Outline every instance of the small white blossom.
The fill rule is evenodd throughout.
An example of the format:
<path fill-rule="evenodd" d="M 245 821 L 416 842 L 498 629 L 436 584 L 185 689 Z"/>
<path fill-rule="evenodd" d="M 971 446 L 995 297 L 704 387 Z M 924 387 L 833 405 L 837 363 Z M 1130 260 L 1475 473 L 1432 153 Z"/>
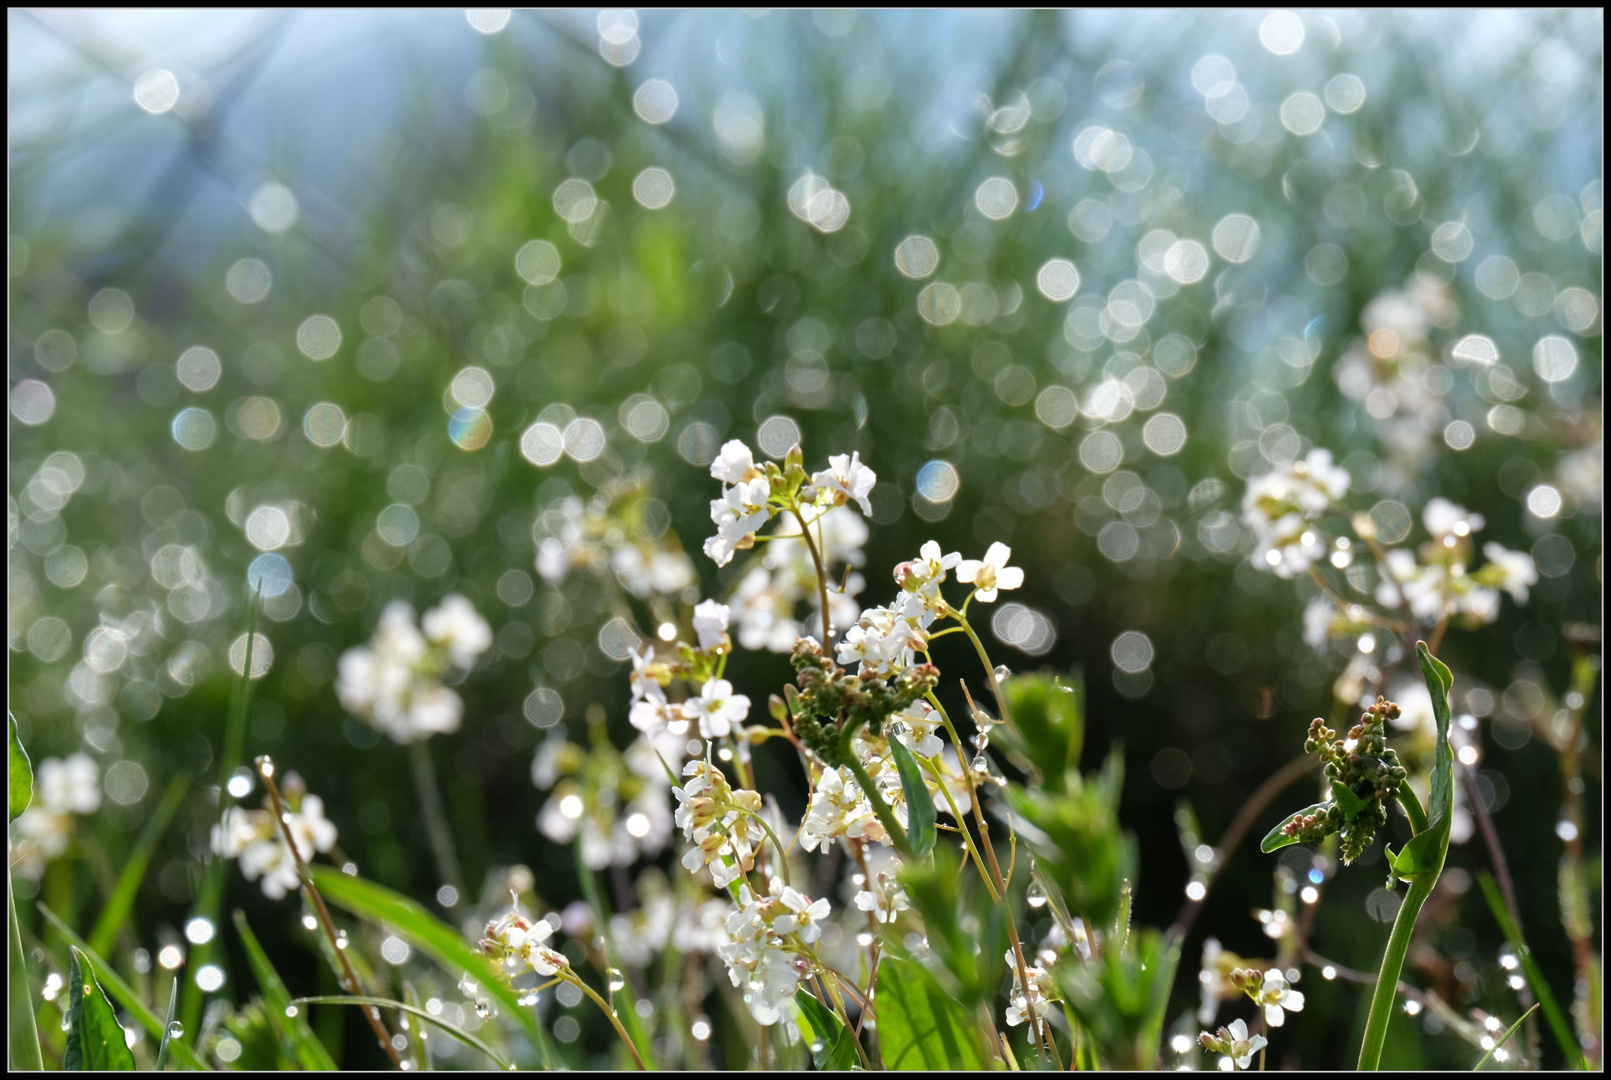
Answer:
<path fill-rule="evenodd" d="M 1009 1026 L 1017 1026 L 1028 1020 L 1043 1018 L 1049 1010 L 1051 1003 L 1059 999 L 1054 981 L 1043 966 L 1025 964 L 1025 973 L 1028 977 L 1028 990 L 1020 978 L 1017 959 L 1010 949 L 1006 954 L 1007 964 L 1013 975 L 1013 988 L 1006 1013 L 1006 1018 Z"/>
<path fill-rule="evenodd" d="M 842 504 L 845 500 L 856 501 L 865 516 L 871 516 L 872 512 L 868 495 L 876 484 L 877 478 L 873 471 L 860 463 L 858 451 L 849 455 L 836 455 L 829 458 L 830 469 L 814 473 L 810 481 L 821 491 L 833 493 L 835 504 Z"/>
<path fill-rule="evenodd" d="M 1436 541 L 1443 541 L 1447 538 L 1463 539 L 1482 529 L 1485 522 L 1484 515 L 1473 513 L 1443 497 L 1436 497 L 1428 502 L 1423 512 L 1423 521 L 1428 531 Z"/>
<path fill-rule="evenodd" d="M 989 548 L 983 560 L 962 560 L 957 564 L 956 571 L 958 581 L 975 586 L 979 602 L 990 603 L 997 598 L 998 590 L 1015 590 L 1023 584 L 1024 574 L 1023 569 L 1006 565 L 1011 556 L 1011 547 L 996 541 Z"/>
<path fill-rule="evenodd" d="M 705 683 L 698 698 L 691 698 L 682 704 L 682 713 L 686 719 L 697 722 L 700 735 L 707 740 L 727 736 L 748 717 L 750 700 L 747 696 L 733 693 L 732 683 L 724 679 L 711 679 Z"/>
<path fill-rule="evenodd" d="M 771 514 L 767 504 L 771 488 L 763 476 L 749 481 L 738 483 L 724 489 L 723 498 L 710 501 L 712 521 L 717 525 L 717 534 L 705 541 L 704 550 L 720 567 L 730 562 L 735 552 L 753 543 L 755 531 L 765 524 Z"/>
<path fill-rule="evenodd" d="M 487 621 L 477 613 L 469 601 L 459 594 L 446 596 L 439 606 L 427 612 L 421 620 L 426 638 L 445 649 L 449 659 L 455 666 L 466 669 L 473 666 L 475 659 L 492 645 L 493 635 Z"/>
<path fill-rule="evenodd" d="M 726 484 L 740 484 L 752 478 L 756 471 L 752 450 L 741 440 L 733 439 L 724 444 L 710 467 L 710 476 Z"/>
<path fill-rule="evenodd" d="M 1529 587 L 1536 584 L 1538 579 L 1536 565 L 1528 553 L 1507 550 L 1497 543 L 1490 542 L 1484 545 L 1483 552 L 1489 562 L 1479 573 L 1488 583 L 1508 593 L 1519 603 L 1526 603 L 1529 595 Z"/>
<path fill-rule="evenodd" d="M 1289 986 L 1282 971 L 1276 967 L 1264 972 L 1263 982 L 1255 997 L 1258 1004 L 1263 1008 L 1266 1022 L 1271 1028 L 1283 1026 L 1285 1012 L 1297 1012 L 1302 1010 L 1305 999 L 1303 994 Z"/>
<path fill-rule="evenodd" d="M 46 758 L 38 768 L 36 775 L 36 792 L 42 807 L 54 813 L 87 815 L 93 813 L 100 807 L 101 797 L 98 766 L 90 756 L 82 752 L 77 752 L 64 759 Z"/>
<path fill-rule="evenodd" d="M 829 918 L 831 908 L 828 899 L 822 898 L 812 901 L 789 886 L 782 890 L 780 901 L 789 913 L 778 916 L 773 925 L 774 932 L 783 935 L 797 932 L 804 943 L 811 944 L 822 937 L 822 923 Z"/>
<path fill-rule="evenodd" d="M 836 646 L 836 657 L 840 664 L 859 663 L 862 673 L 889 675 L 911 666 L 915 652 L 926 648 L 926 642 L 921 632 L 900 614 L 888 608 L 874 607 L 863 611 L 856 624 L 848 629 L 844 640 Z"/>
<path fill-rule="evenodd" d="M 1222 1054 L 1238 1068 L 1249 1069 L 1254 1055 L 1268 1044 L 1263 1035 L 1249 1037 L 1246 1024 L 1242 1019 L 1236 1019 L 1226 1028 L 1222 1028 L 1216 1033 L 1202 1032 L 1199 1038 L 1202 1046 L 1207 1050 Z"/>
<path fill-rule="evenodd" d="M 715 600 L 708 599 L 696 606 L 693 615 L 693 627 L 698 637 L 700 650 L 710 650 L 721 643 L 728 629 L 730 618 L 730 609 L 725 605 Z"/>
<path fill-rule="evenodd" d="M 878 922 L 887 924 L 895 921 L 900 911 L 908 910 L 910 906 L 909 898 L 896 879 L 886 872 L 878 872 L 868 888 L 857 892 L 854 899 L 855 908 L 872 913 Z"/>
<path fill-rule="evenodd" d="M 1326 557 L 1327 545 L 1309 525 L 1347 492 L 1350 477 L 1347 471 L 1333 464 L 1331 451 L 1315 447 L 1303 461 L 1296 461 L 1250 481 L 1244 498 L 1243 517 L 1258 542 L 1252 559 L 1255 567 L 1288 579 L 1308 571 L 1310 566 Z"/>

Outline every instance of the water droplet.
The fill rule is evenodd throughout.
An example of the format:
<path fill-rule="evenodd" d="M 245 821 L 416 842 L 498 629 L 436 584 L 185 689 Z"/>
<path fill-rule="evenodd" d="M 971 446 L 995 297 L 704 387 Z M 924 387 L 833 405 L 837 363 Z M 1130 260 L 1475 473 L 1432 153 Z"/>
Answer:
<path fill-rule="evenodd" d="M 304 928 L 310 931 L 316 930 L 318 925 L 317 921 L 313 915 L 309 914 L 304 914 L 301 921 Z"/>
<path fill-rule="evenodd" d="M 986 775 L 990 772 L 990 763 L 986 754 L 981 752 L 973 760 L 971 766 L 972 770 L 976 773 Z"/>
<path fill-rule="evenodd" d="M 1028 889 L 1026 900 L 1030 907 L 1038 909 L 1044 906 L 1047 902 L 1047 896 L 1039 881 L 1032 881 Z"/>
<path fill-rule="evenodd" d="M 626 981 L 624 974 L 619 970 L 614 968 L 610 968 L 607 973 L 608 981 L 608 986 L 611 993 L 617 992 L 624 988 Z"/>
<path fill-rule="evenodd" d="M 475 1007 L 475 1012 L 480 1019 L 485 1020 L 489 1018 L 491 1014 L 491 1010 L 490 1003 L 486 1001 L 477 1001 Z"/>
<path fill-rule="evenodd" d="M 71 1029 L 71 1021 L 68 1014 L 64 1013 L 61 1022 L 61 1030 L 68 1033 Z"/>
<path fill-rule="evenodd" d="M 810 1049 L 813 1054 L 821 1053 L 824 1048 L 824 1044 L 820 1041 L 817 1041 L 810 1044 Z"/>
<path fill-rule="evenodd" d="M 178 1021 L 172 1021 L 167 1025 L 166 1034 L 169 1039 L 178 1039 L 183 1037 L 184 1033 L 184 1027 L 182 1023 Z"/>
<path fill-rule="evenodd" d="M 865 948 L 869 947 L 873 944 L 874 938 L 871 933 L 864 931 L 857 935 L 856 939 L 858 946 Z"/>
<path fill-rule="evenodd" d="M 295 1005 L 289 1005 L 284 1009 L 285 1015 L 289 1018 L 294 1018 L 299 1015 L 299 1008 Z"/>
<path fill-rule="evenodd" d="M 980 729 L 975 737 L 974 742 L 976 749 L 981 753 L 990 745 L 990 738 L 986 729 Z"/>

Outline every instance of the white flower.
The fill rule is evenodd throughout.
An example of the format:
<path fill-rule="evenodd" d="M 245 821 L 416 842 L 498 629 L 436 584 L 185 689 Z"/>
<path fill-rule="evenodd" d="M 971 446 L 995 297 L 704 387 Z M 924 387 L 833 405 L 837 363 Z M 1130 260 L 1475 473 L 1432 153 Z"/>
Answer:
<path fill-rule="evenodd" d="M 825 898 L 819 898 L 814 902 L 791 887 L 784 887 L 779 900 L 789 913 L 778 917 L 773 925 L 774 932 L 783 935 L 798 932 L 802 941 L 808 945 L 816 941 L 822 936 L 822 922 L 828 918 L 831 910 L 829 901 Z"/>
<path fill-rule="evenodd" d="M 1276 967 L 1264 972 L 1263 981 L 1255 1000 L 1263 1007 L 1267 1026 L 1280 1028 L 1284 1023 L 1284 1013 L 1301 1011 L 1305 1001 L 1303 993 L 1290 988 L 1282 971 Z"/>
<path fill-rule="evenodd" d="M 935 709 L 925 701 L 918 700 L 892 717 L 892 722 L 904 726 L 905 730 L 896 729 L 896 735 L 918 758 L 931 758 L 940 753 L 944 745 L 937 733 L 942 724 Z"/>
<path fill-rule="evenodd" d="M 47 758 L 41 763 L 36 774 L 36 790 L 41 808 L 54 813 L 87 815 L 95 812 L 100 805 L 101 795 L 98 766 L 93 759 L 83 752 L 77 752 L 64 759 Z"/>
<path fill-rule="evenodd" d="M 563 954 L 544 944 L 553 934 L 553 926 L 545 919 L 527 920 L 516 907 L 499 919 L 487 925 L 485 935 L 479 943 L 484 952 L 502 965 L 505 971 L 512 976 L 528 969 L 543 977 L 552 976 L 569 963 Z"/>
<path fill-rule="evenodd" d="M 859 462 L 859 451 L 849 455 L 836 455 L 829 458 L 830 468 L 813 474 L 811 481 L 820 491 L 833 493 L 835 503 L 840 504 L 847 500 L 856 501 L 865 516 L 872 516 L 868 495 L 877 482 L 876 473 Z"/>
<path fill-rule="evenodd" d="M 705 600 L 695 607 L 693 615 L 693 627 L 698 637 L 700 650 L 708 650 L 720 644 L 728 629 L 730 618 L 730 609 L 725 605 L 715 600 Z"/>
<path fill-rule="evenodd" d="M 783 587 L 788 578 L 783 575 L 775 575 L 761 565 L 750 570 L 740 582 L 734 596 L 734 613 L 737 619 L 737 640 L 746 649 L 764 649 L 785 654 L 790 651 L 801 632 L 800 624 L 792 617 L 793 606 L 797 599 L 796 590 Z"/>
<path fill-rule="evenodd" d="M 1484 545 L 1483 551 L 1489 562 L 1479 573 L 1490 584 L 1508 593 L 1519 603 L 1526 603 L 1529 595 L 1529 587 L 1536 584 L 1538 579 L 1536 567 L 1531 556 L 1526 553 L 1507 550 L 1498 544 L 1490 542 Z"/>
<path fill-rule="evenodd" d="M 751 479 L 756 470 L 752 451 L 743 441 L 735 439 L 724 444 L 710 467 L 710 476 L 726 484 L 739 484 Z"/>
<path fill-rule="evenodd" d="M 1023 584 L 1024 574 L 1022 568 L 1010 567 L 1006 564 L 1011 556 L 1011 548 L 997 541 L 991 545 L 983 560 L 962 560 L 957 564 L 956 571 L 958 582 L 975 585 L 977 599 L 985 603 L 993 602 L 997 596 L 998 590 L 1011 590 L 1019 588 Z"/>
<path fill-rule="evenodd" d="M 870 883 L 870 888 L 857 892 L 854 899 L 855 907 L 860 910 L 872 912 L 878 922 L 887 924 L 895 921 L 900 911 L 908 910 L 910 906 L 909 899 L 904 890 L 892 876 L 880 871 Z"/>
<path fill-rule="evenodd" d="M 710 502 L 712 521 L 718 526 L 717 534 L 705 541 L 704 550 L 720 567 L 730 562 L 735 551 L 752 543 L 754 534 L 771 516 L 767 503 L 771 488 L 763 476 L 753 480 L 736 484 L 725 489 L 722 498 Z"/>
<path fill-rule="evenodd" d="M 705 683 L 698 698 L 691 698 L 682 705 L 683 716 L 690 721 L 697 721 L 701 737 L 707 739 L 719 738 L 730 734 L 735 726 L 740 724 L 747 718 L 751 700 L 745 695 L 734 694 L 731 683 L 723 679 L 711 679 Z"/>
<path fill-rule="evenodd" d="M 1261 1035 L 1249 1038 L 1245 1021 L 1236 1018 L 1227 1028 L 1222 1028 L 1216 1033 L 1202 1032 L 1199 1040 L 1205 1049 L 1225 1055 L 1221 1068 L 1228 1069 L 1230 1061 L 1234 1061 L 1236 1068 L 1249 1069 L 1254 1054 L 1267 1045 L 1267 1040 Z"/>
<path fill-rule="evenodd" d="M 467 599 L 456 593 L 444 598 L 439 606 L 427 612 L 421 621 L 426 638 L 445 649 L 451 662 L 457 667 L 469 669 L 477 657 L 492 645 L 493 635 L 487 621 L 478 614 Z"/>
<path fill-rule="evenodd" d="M 277 835 L 275 839 L 260 839 L 250 844 L 238 859 L 246 880 L 261 880 L 261 888 L 268 899 L 279 900 L 301 885 L 294 857 L 289 849 Z"/>
<path fill-rule="evenodd" d="M 1429 501 L 1423 512 L 1423 520 L 1428 531 L 1434 539 L 1441 542 L 1450 537 L 1465 538 L 1482 529 L 1485 522 L 1483 515 L 1470 512 L 1443 497 L 1436 497 Z"/>
<path fill-rule="evenodd" d="M 328 852 L 334 845 L 338 835 L 336 826 L 324 816 L 322 798 L 310 794 L 304 796 L 298 810 L 291 815 L 287 825 L 296 845 L 297 851 L 305 861 L 311 860 L 315 852 Z"/>
<path fill-rule="evenodd" d="M 884 607 L 875 607 L 863 611 L 858 622 L 847 631 L 843 642 L 836 646 L 836 657 L 840 664 L 860 663 L 862 672 L 885 675 L 895 673 L 911 665 L 914 652 L 927 648 L 925 638 L 909 621 L 896 612 Z"/>
<path fill-rule="evenodd" d="M 1309 525 L 1347 492 L 1350 477 L 1347 471 L 1333 464 L 1330 450 L 1315 448 L 1303 460 L 1291 463 L 1250 481 L 1243 502 L 1243 518 L 1258 542 L 1252 561 L 1258 569 L 1271 570 L 1287 579 L 1306 572 L 1313 563 L 1326 557 L 1326 545 Z"/>
<path fill-rule="evenodd" d="M 1311 600 L 1305 609 L 1303 617 L 1303 639 L 1310 647 L 1318 650 L 1323 646 L 1337 620 L 1338 613 L 1334 604 L 1323 594 Z"/>
<path fill-rule="evenodd" d="M 54 812 L 37 803 L 32 805 L 11 824 L 10 861 L 11 869 L 18 875 L 37 881 L 43 874 L 47 863 L 61 856 L 70 845 L 74 820 L 70 814 Z"/>
<path fill-rule="evenodd" d="M 1014 984 L 1005 1015 L 1009 1026 L 1017 1026 L 1032 1018 L 1037 1019 L 1045 1016 L 1052 1001 L 1057 999 L 1055 984 L 1043 966 L 1024 964 L 1029 985 L 1026 991 L 1019 975 L 1017 960 L 1011 949 L 1006 954 L 1007 964 L 1012 973 Z"/>

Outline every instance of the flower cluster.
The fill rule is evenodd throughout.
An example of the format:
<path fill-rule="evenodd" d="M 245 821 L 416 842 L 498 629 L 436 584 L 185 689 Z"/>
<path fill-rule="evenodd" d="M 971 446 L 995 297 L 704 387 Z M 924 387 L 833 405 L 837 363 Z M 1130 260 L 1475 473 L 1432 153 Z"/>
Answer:
<path fill-rule="evenodd" d="M 459 695 L 440 681 L 451 669 L 468 670 L 492 644 L 491 628 L 465 597 L 450 594 L 437 608 L 427 611 L 419 627 L 415 625 L 412 608 L 398 600 L 386 606 L 371 643 L 350 649 L 340 658 L 336 688 L 344 708 L 399 743 L 407 743 L 458 730 L 464 707 Z"/>
<path fill-rule="evenodd" d="M 784 1006 L 792 1000 L 799 982 L 811 971 L 811 962 L 804 950 L 821 937 L 822 925 L 832 913 L 827 899 L 812 900 L 773 878 L 767 894 L 756 896 L 747 884 L 739 887 L 738 904 L 725 922 L 730 941 L 718 949 L 734 986 L 740 989 L 755 1021 L 764 1026 L 774 1025 L 782 1017 Z"/>
<path fill-rule="evenodd" d="M 663 850 L 674 830 L 667 798 L 671 786 L 663 759 L 681 760 L 682 741 L 675 738 L 640 736 L 620 752 L 601 731 L 589 750 L 555 734 L 542 744 L 532 762 L 532 780 L 540 790 L 553 790 L 536 817 L 540 833 L 556 843 L 580 842 L 583 863 L 591 869 L 630 865 L 641 856 L 651 856 Z"/>
<path fill-rule="evenodd" d="M 47 758 L 40 763 L 35 774 L 33 803 L 11 824 L 10 867 L 20 875 L 36 880 L 41 876 L 47 863 L 61 856 L 71 842 L 74 815 L 90 815 L 99 808 L 101 800 L 99 768 L 89 755 L 78 751 L 65 759 Z"/>
<path fill-rule="evenodd" d="M 1306 573 L 1313 564 L 1326 558 L 1327 546 L 1313 523 L 1330 510 L 1347 491 L 1350 481 L 1349 472 L 1333 463 L 1331 451 L 1315 447 L 1304 460 L 1296 461 L 1250 481 L 1244 500 L 1242 516 L 1258 542 L 1253 557 L 1253 565 L 1287 579 Z"/>
<path fill-rule="evenodd" d="M 329 852 L 337 841 L 337 828 L 324 816 L 322 799 L 307 793 L 298 774 L 287 773 L 281 785 L 286 805 L 285 831 L 276 823 L 272 807 L 266 799 L 262 810 L 249 810 L 236 806 L 229 807 L 211 831 L 211 850 L 222 857 L 238 859 L 246 880 L 261 880 L 261 887 L 268 898 L 278 900 L 299 887 L 298 856 L 303 863 L 310 862 L 315 853 Z M 285 839 L 287 831 L 297 848 L 294 856 Z"/>
<path fill-rule="evenodd" d="M 908 896 L 893 874 L 880 870 L 873 875 L 872 881 L 864 883 L 868 886 L 860 890 L 854 896 L 855 909 L 872 913 L 875 920 L 880 923 L 893 923 L 898 917 L 900 912 L 909 909 L 910 903 Z"/>
<path fill-rule="evenodd" d="M 1006 955 L 1006 963 L 1012 973 L 1013 985 L 1005 1018 L 1010 1026 L 1017 1026 L 1027 1021 L 1037 1023 L 1046 1016 L 1054 1002 L 1061 1000 L 1061 996 L 1053 979 L 1045 967 L 1039 964 L 1030 965 L 1026 961 L 1027 989 L 1019 974 L 1014 953 L 1010 949 Z"/>
<path fill-rule="evenodd" d="M 745 570 L 731 597 L 737 643 L 742 647 L 788 654 L 797 638 L 811 633 L 821 637 L 820 618 L 814 613 L 802 619 L 796 616 L 797 605 L 820 603 L 816 567 L 794 516 L 781 518 L 763 554 Z M 865 520 L 850 507 L 831 508 L 812 521 L 811 529 L 831 585 L 827 590 L 831 625 L 841 627 L 855 621 L 860 607 L 856 599 L 865 587 L 865 578 L 855 570 L 864 564 L 863 548 L 870 534 Z"/>
<path fill-rule="evenodd" d="M 674 820 L 692 845 L 682 859 L 683 867 L 694 873 L 708 866 L 716 887 L 723 888 L 754 868 L 757 848 L 767 837 L 758 817 L 762 808 L 761 796 L 753 790 L 734 790 L 720 770 L 707 760 L 693 760 L 684 767 L 685 783 L 673 792 L 679 804 Z"/>
<path fill-rule="evenodd" d="M 537 515 L 533 527 L 538 575 L 551 586 L 560 586 L 572 570 L 584 569 L 597 574 L 610 574 L 629 595 L 644 601 L 659 597 L 675 598 L 698 585 L 692 559 L 675 544 L 675 537 L 666 530 L 669 519 L 664 507 L 650 498 L 646 484 L 627 481 L 605 486 L 587 504 L 574 494 L 557 499 Z"/>
<path fill-rule="evenodd" d="M 1508 550 L 1491 541 L 1483 547 L 1488 562 L 1474 573 L 1469 570 L 1474 534 L 1483 528 L 1485 518 L 1442 498 L 1433 498 L 1422 515 L 1430 538 L 1416 553 L 1397 548 L 1386 553 L 1386 572 L 1376 591 L 1377 601 L 1389 609 L 1405 603 L 1416 619 L 1428 623 L 1457 619 L 1473 627 L 1493 622 L 1499 616 L 1499 591 L 1508 592 L 1517 603 L 1526 603 L 1530 587 L 1538 582 L 1536 568 L 1529 554 Z"/>
<path fill-rule="evenodd" d="M 1210 1053 L 1218 1053 L 1233 1061 L 1238 1069 L 1246 1069 L 1250 1067 L 1253 1055 L 1268 1045 L 1263 1035 L 1249 1036 L 1245 1021 L 1236 1018 L 1226 1027 L 1220 1027 L 1216 1033 L 1204 1031 L 1199 1036 L 1200 1045 Z"/>
<path fill-rule="evenodd" d="M 1349 864 L 1373 843 L 1377 830 L 1386 824 L 1385 801 L 1395 797 L 1407 774 L 1395 751 L 1386 746 L 1385 721 L 1399 717 L 1399 706 L 1379 697 L 1342 740 L 1318 718 L 1311 722 L 1304 750 L 1318 755 L 1325 764 L 1324 773 L 1332 783 L 1335 797 L 1312 814 L 1298 814 L 1283 827 L 1284 834 L 1312 844 L 1335 832 L 1342 836 L 1342 859 Z"/>
<path fill-rule="evenodd" d="M 1286 975 L 1279 967 L 1272 967 L 1267 970 L 1253 968 L 1239 969 L 1231 974 L 1231 982 L 1263 1010 L 1266 1024 L 1271 1028 L 1284 1026 L 1285 1012 L 1301 1012 L 1305 1002 L 1305 996 L 1290 986 Z"/>
<path fill-rule="evenodd" d="M 506 975 L 512 978 L 528 971 L 546 978 L 569 966 L 567 957 L 544 943 L 553 935 L 554 927 L 546 919 L 531 920 L 521 915 L 517 901 L 508 913 L 488 923 L 479 945 L 484 953 L 498 962 Z"/>

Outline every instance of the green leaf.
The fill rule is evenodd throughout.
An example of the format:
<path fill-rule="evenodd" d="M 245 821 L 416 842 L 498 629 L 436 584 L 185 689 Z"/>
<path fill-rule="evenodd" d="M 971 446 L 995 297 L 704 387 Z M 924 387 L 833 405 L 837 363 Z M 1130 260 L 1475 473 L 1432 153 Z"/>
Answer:
<path fill-rule="evenodd" d="M 910 751 L 899 739 L 892 736 L 888 741 L 902 785 L 908 812 L 907 837 L 914 855 L 921 858 L 929 853 L 936 841 L 936 810 L 915 758 Z"/>
<path fill-rule="evenodd" d="M 503 982 L 499 969 L 456 930 L 440 922 L 414 901 L 374 883 L 344 873 L 331 866 L 315 865 L 309 867 L 314 884 L 326 900 L 358 916 L 390 927 L 454 974 L 466 973 L 479 983 L 488 996 L 496 1000 L 501 1009 L 523 1027 L 536 1045 L 542 1040 L 532 1008 L 521 1005 L 517 994 Z"/>
<path fill-rule="evenodd" d="M 849 1071 L 857 1065 L 857 1056 L 853 1034 L 847 1030 L 832 1011 L 803 988 L 794 997 L 801 1014 L 799 1025 L 818 1071 Z"/>
<path fill-rule="evenodd" d="M 69 943 L 85 955 L 94 966 L 108 993 L 154 1038 L 160 1038 L 167 1027 L 147 1006 L 141 997 L 59 916 L 44 904 L 37 904 L 37 910 Z M 172 1053 L 186 1067 L 199 1071 L 205 1071 L 209 1068 L 197 1055 L 191 1047 L 181 1040 L 174 1040 L 170 1048 Z"/>
<path fill-rule="evenodd" d="M 1050 791 L 1061 792 L 1067 789 L 1071 776 L 1076 779 L 1083 742 L 1084 716 L 1084 682 L 1076 675 L 1068 686 L 1053 676 L 1042 674 L 1017 674 L 1000 685 L 1013 721 L 992 733 L 1018 767 L 1036 777 Z"/>
<path fill-rule="evenodd" d="M 156 1064 L 156 1071 L 164 1071 L 167 1066 L 179 999 L 180 987 L 179 978 L 175 975 L 172 985 L 165 1024 L 160 1043 Z"/>
<path fill-rule="evenodd" d="M 876 991 L 879 1036 L 885 1068 L 892 1070 L 973 1070 L 993 1068 L 994 1062 L 982 1045 L 973 1019 L 957 1000 L 946 994 L 931 974 L 919 963 L 887 955 L 879 964 Z"/>
<path fill-rule="evenodd" d="M 135 1063 L 127 1043 L 125 1031 L 118 1023 L 104 991 L 96 981 L 88 960 L 77 948 L 70 947 L 70 997 L 66 1019 L 67 1029 L 63 1068 L 68 1071 L 134 1071 Z"/>
<path fill-rule="evenodd" d="M 1287 835 L 1283 832 L 1289 824 L 1300 817 L 1312 815 L 1324 810 L 1329 803 L 1317 803 L 1290 815 L 1275 826 L 1260 843 L 1260 850 L 1265 853 L 1270 853 L 1301 841 L 1296 837 Z"/>
<path fill-rule="evenodd" d="M 104 954 L 111 948 L 128 918 L 137 894 L 158 842 L 177 811 L 189 786 L 189 778 L 181 777 L 171 781 L 158 807 L 145 824 L 133 849 L 127 857 L 113 892 L 91 930 L 89 941 L 96 952 Z"/>
<path fill-rule="evenodd" d="M 1447 835 L 1453 807 L 1453 754 L 1449 744 L 1450 724 L 1450 703 L 1449 696 L 1453 681 L 1451 671 L 1433 656 L 1424 642 L 1417 642 L 1417 651 L 1426 684 L 1432 698 L 1437 734 L 1437 741 L 1428 808 L 1429 830 L 1436 830 L 1441 817 L 1443 821 L 1443 832 Z"/>
<path fill-rule="evenodd" d="M 19 739 L 15 717 L 8 712 L 9 728 L 9 763 L 8 780 L 9 802 L 9 821 L 13 821 L 23 813 L 31 802 L 33 785 L 33 775 L 30 761 Z"/>
<path fill-rule="evenodd" d="M 303 1071 L 335 1071 L 338 1067 L 318 1040 L 303 1016 L 287 1017 L 286 1009 L 292 1004 L 291 996 L 249 925 L 243 912 L 236 910 L 234 914 L 234 922 L 256 979 L 269 1006 L 268 1017 L 284 1042 L 291 1043 L 291 1056 Z"/>
<path fill-rule="evenodd" d="M 385 998 L 362 996 L 315 996 L 293 999 L 288 1004 L 299 1006 L 314 1004 L 337 1005 L 357 1005 L 397 1009 L 445 1031 L 459 1041 L 483 1053 L 502 1071 L 509 1071 L 515 1068 L 484 1042 L 460 1028 L 424 1010 L 405 1003 Z"/>
<path fill-rule="evenodd" d="M 1507 1042 L 1522 1025 L 1527 1018 L 1540 1007 L 1540 1003 L 1536 1002 L 1523 1013 L 1505 1032 L 1495 1044 L 1474 1067 L 1473 1071 L 1480 1071 L 1493 1056 L 1495 1052 Z"/>
<path fill-rule="evenodd" d="M 1348 815 L 1355 815 L 1366 809 L 1367 800 L 1359 796 L 1350 788 L 1338 781 L 1333 781 L 1330 786 L 1333 798 Z"/>
<path fill-rule="evenodd" d="M 8 869 L 8 1017 L 9 1025 L 8 1058 L 11 1069 L 26 1071 L 39 1071 L 44 1068 L 33 1006 L 35 999 L 27 976 L 26 955 L 22 946 L 10 874 Z"/>

